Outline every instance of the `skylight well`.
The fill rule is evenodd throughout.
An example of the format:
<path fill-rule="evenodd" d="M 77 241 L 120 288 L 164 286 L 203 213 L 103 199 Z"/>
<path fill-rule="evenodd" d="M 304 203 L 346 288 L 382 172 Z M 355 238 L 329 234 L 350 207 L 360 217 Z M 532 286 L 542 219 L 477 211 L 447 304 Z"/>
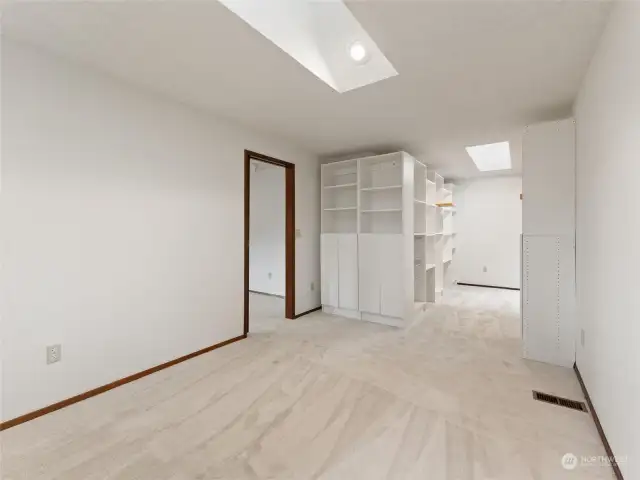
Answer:
<path fill-rule="evenodd" d="M 467 152 L 477 167 L 481 171 L 490 171 L 507 170 L 512 168 L 509 142 L 494 143 L 476 146 L 466 147 Z"/>
<path fill-rule="evenodd" d="M 317 77 L 338 92 L 342 93 L 396 76 L 398 73 L 373 40 L 360 24 L 342 0 L 218 0 L 225 6 L 270 41 L 298 62 Z"/>

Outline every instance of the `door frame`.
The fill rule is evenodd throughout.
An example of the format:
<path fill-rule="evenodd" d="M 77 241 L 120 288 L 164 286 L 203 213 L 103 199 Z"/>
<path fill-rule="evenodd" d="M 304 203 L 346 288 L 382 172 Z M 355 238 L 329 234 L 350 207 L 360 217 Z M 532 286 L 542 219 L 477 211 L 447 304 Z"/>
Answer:
<path fill-rule="evenodd" d="M 245 149 L 244 154 L 244 172 L 245 176 L 244 183 L 244 235 L 245 239 L 244 258 L 244 335 L 249 334 L 249 289 L 250 267 L 250 182 L 251 160 L 258 161 L 282 167 L 285 169 L 285 259 L 285 318 L 290 319 L 295 319 L 295 164 Z"/>

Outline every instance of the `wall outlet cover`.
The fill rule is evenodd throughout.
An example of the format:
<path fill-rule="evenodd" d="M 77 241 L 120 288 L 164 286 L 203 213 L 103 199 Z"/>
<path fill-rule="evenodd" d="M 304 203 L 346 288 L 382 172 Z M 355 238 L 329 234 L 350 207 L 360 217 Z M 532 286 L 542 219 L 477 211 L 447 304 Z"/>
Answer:
<path fill-rule="evenodd" d="M 483 272 L 486 273 L 488 271 L 487 266 L 483 266 Z"/>
<path fill-rule="evenodd" d="M 272 279 L 272 272 L 269 272 L 268 275 L 268 279 Z"/>
<path fill-rule="evenodd" d="M 56 363 L 61 361 L 62 352 L 60 343 L 55 345 L 51 345 L 46 347 L 46 354 L 47 364 L 51 364 Z"/>

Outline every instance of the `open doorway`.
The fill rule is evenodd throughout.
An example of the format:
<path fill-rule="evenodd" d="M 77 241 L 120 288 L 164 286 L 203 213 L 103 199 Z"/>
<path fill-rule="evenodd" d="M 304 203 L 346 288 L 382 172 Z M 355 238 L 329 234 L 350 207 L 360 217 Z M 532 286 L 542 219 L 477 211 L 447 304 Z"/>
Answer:
<path fill-rule="evenodd" d="M 295 319 L 295 165 L 278 159 L 247 150 L 245 150 L 244 160 L 245 176 L 245 246 L 244 275 L 244 334 L 248 334 L 251 330 L 252 306 L 257 319 L 280 318 Z"/>
<path fill-rule="evenodd" d="M 452 262 L 445 269 L 445 282 L 452 286 L 444 298 L 444 302 L 455 307 L 477 321 L 472 324 L 484 335 L 487 331 L 498 332 L 497 336 L 516 345 L 521 343 L 520 301 L 521 265 L 520 253 L 522 226 L 522 178 L 518 175 L 496 175 L 456 182 L 453 192 L 454 210 L 445 213 L 445 231 L 453 234 L 448 239 L 452 239 L 455 251 Z M 452 228 L 446 225 L 447 219 L 453 224 Z"/>

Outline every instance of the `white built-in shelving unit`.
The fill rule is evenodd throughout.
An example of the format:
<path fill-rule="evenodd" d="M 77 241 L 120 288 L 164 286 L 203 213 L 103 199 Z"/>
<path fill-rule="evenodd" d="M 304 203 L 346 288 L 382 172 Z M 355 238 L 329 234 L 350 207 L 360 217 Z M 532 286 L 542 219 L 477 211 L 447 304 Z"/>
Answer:
<path fill-rule="evenodd" d="M 442 202 L 452 202 L 452 185 L 445 187 L 444 179 L 404 151 L 326 164 L 322 166 L 322 211 L 321 244 L 322 303 L 324 312 L 401 327 L 430 302 L 436 302 L 442 292 L 443 274 L 453 252 L 452 208 L 441 208 L 435 204 Z"/>

